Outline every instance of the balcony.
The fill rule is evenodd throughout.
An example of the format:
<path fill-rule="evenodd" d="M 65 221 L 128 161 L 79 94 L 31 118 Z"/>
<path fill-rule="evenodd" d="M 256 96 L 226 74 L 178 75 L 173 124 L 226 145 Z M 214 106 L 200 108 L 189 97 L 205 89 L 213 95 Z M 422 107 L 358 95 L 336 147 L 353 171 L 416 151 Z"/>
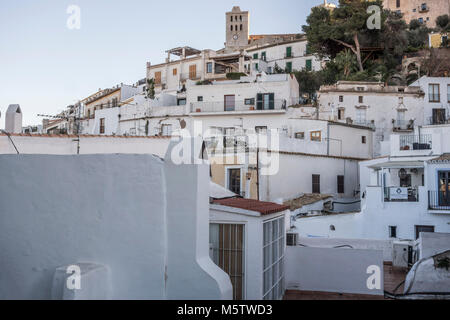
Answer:
<path fill-rule="evenodd" d="M 288 101 L 281 99 L 269 101 L 255 101 L 255 99 L 248 99 L 246 100 L 234 101 L 234 103 L 227 102 L 226 106 L 224 101 L 208 102 L 199 102 L 191 103 L 191 108 L 190 106 L 191 113 L 209 113 L 244 112 L 263 112 L 270 113 L 285 112 L 288 105 Z"/>
<path fill-rule="evenodd" d="M 432 135 L 430 134 L 425 134 L 423 135 L 400 135 L 399 139 L 400 141 L 400 149 L 401 151 L 410 150 L 431 150 L 432 148 Z"/>
<path fill-rule="evenodd" d="M 182 73 L 180 76 L 180 80 L 182 81 L 189 80 L 187 79 L 192 80 L 199 80 L 201 79 L 200 75 L 199 75 L 196 73 Z"/>
<path fill-rule="evenodd" d="M 419 10 L 417 10 L 421 13 L 424 13 L 429 12 L 429 8 L 428 5 L 424 4 L 422 4 L 419 8 Z"/>
<path fill-rule="evenodd" d="M 385 187 L 384 190 L 384 202 L 419 202 L 419 191 L 418 187 Z"/>
<path fill-rule="evenodd" d="M 355 125 L 367 127 L 372 128 L 370 129 L 375 129 L 375 126 L 374 121 L 365 120 L 357 119 L 352 123 Z"/>
<path fill-rule="evenodd" d="M 449 210 L 450 212 L 450 194 L 445 192 L 439 191 L 428 191 L 428 206 L 430 210 Z"/>
<path fill-rule="evenodd" d="M 429 116 L 427 123 L 429 125 L 435 125 L 450 124 L 450 119 L 449 117 L 445 117 L 445 115 L 440 116 L 430 117 Z"/>
<path fill-rule="evenodd" d="M 402 131 L 413 130 L 414 128 L 414 121 L 412 120 L 393 120 L 393 130 L 396 131 Z"/>

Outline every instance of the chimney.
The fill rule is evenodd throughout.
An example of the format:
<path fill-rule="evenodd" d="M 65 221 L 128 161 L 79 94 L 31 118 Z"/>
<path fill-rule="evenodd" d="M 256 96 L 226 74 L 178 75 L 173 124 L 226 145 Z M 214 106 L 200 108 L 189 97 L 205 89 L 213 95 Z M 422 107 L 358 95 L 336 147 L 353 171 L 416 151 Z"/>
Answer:
<path fill-rule="evenodd" d="M 21 133 L 22 131 L 22 113 L 19 105 L 17 104 L 10 104 L 6 112 L 5 119 L 5 131 L 9 133 Z"/>

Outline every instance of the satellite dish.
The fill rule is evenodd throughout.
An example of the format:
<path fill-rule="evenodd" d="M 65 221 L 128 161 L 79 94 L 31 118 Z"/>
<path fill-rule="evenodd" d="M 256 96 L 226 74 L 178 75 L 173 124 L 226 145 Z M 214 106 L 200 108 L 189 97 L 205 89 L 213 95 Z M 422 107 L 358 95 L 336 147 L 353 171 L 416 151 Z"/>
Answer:
<path fill-rule="evenodd" d="M 400 179 L 402 179 L 406 178 L 407 174 L 407 171 L 403 168 L 399 170 L 398 175 Z"/>

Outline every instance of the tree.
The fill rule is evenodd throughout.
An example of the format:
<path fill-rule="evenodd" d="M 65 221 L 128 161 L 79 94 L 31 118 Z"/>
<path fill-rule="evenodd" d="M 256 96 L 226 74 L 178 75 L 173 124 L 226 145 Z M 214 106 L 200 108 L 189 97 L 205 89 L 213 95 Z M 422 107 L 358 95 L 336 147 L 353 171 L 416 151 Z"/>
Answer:
<path fill-rule="evenodd" d="M 450 19 L 448 14 L 446 14 L 444 15 L 438 16 L 436 19 L 436 25 L 440 32 L 446 32 L 450 31 Z"/>
<path fill-rule="evenodd" d="M 151 100 L 155 99 L 155 89 L 154 80 L 153 78 L 151 79 L 147 79 L 146 94 L 145 98 L 147 99 L 151 99 Z"/>
<path fill-rule="evenodd" d="M 372 1 L 368 2 L 359 0 L 340 0 L 338 7 L 332 10 L 322 7 L 316 7 L 312 9 L 312 13 L 308 16 L 307 21 L 308 25 L 301 27 L 307 36 L 308 42 L 312 49 L 321 56 L 327 56 L 334 58 L 341 51 L 345 48 L 350 49 L 356 57 L 358 67 L 360 72 L 364 71 L 361 55 L 361 47 L 360 42 L 362 37 L 373 34 L 367 27 L 367 22 L 370 16 L 367 12 L 367 8 L 372 5 L 377 5 L 382 9 L 382 4 L 380 0 Z"/>
<path fill-rule="evenodd" d="M 340 70 L 346 80 L 347 80 L 351 73 L 357 71 L 358 65 L 357 67 L 357 62 L 355 56 L 350 52 L 351 51 L 347 49 L 337 54 L 336 58 L 334 60 L 338 69 Z"/>

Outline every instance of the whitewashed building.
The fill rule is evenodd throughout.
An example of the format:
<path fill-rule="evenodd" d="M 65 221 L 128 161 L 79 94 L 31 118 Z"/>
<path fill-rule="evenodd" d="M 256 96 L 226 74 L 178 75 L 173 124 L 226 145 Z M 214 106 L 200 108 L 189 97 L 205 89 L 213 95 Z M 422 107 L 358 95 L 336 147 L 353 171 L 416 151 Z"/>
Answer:
<path fill-rule="evenodd" d="M 310 114 L 315 117 L 322 119 L 367 126 L 375 129 L 374 152 L 375 156 L 385 155 L 389 152 L 387 142 L 391 133 L 400 132 L 411 132 L 416 125 L 421 125 L 425 124 L 423 111 L 423 98 L 424 94 L 420 87 L 414 86 L 386 86 L 382 83 L 372 82 L 348 81 L 339 81 L 337 84 L 329 86 L 322 86 L 318 93 L 319 110 L 310 109 Z"/>
<path fill-rule="evenodd" d="M 424 76 L 411 84 L 411 86 L 418 87 L 425 93 L 423 101 L 424 125 L 429 125 L 446 124 L 450 122 L 450 77 L 432 77 Z"/>

